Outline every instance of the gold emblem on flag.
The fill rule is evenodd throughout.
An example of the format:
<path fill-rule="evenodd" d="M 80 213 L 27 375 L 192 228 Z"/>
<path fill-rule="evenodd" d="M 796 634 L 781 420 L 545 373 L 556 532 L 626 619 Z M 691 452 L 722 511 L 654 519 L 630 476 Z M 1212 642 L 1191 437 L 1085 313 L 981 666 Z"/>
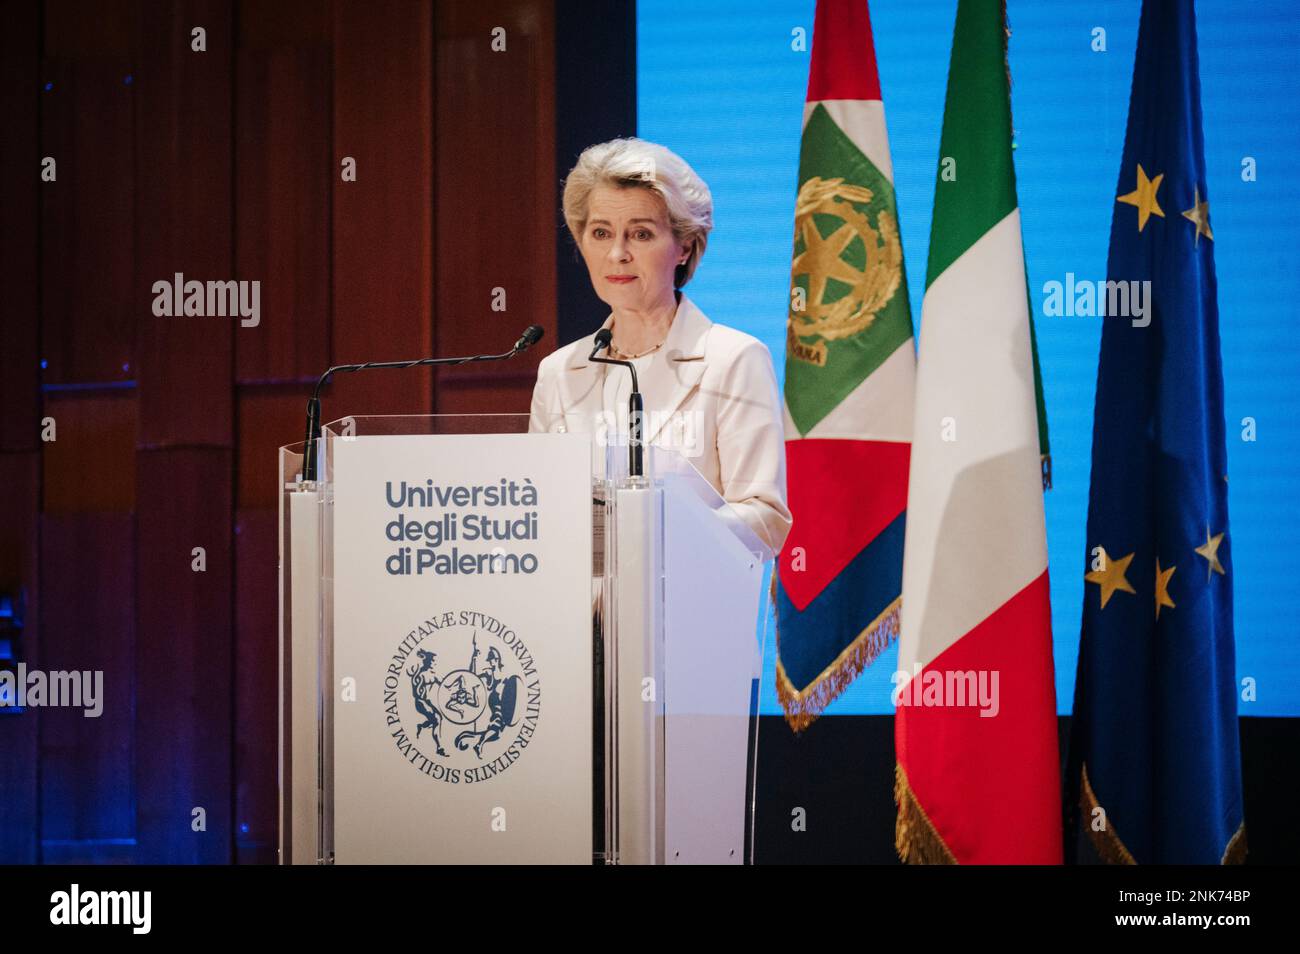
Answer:
<path fill-rule="evenodd" d="M 827 364 L 827 342 L 853 336 L 865 330 L 897 292 L 902 276 L 902 251 L 896 222 L 890 212 L 880 211 L 874 228 L 867 215 L 858 211 L 853 203 L 871 203 L 874 193 L 863 185 L 846 184 L 842 178 L 824 179 L 813 176 L 801 186 L 796 202 L 795 241 L 803 240 L 803 250 L 792 257 L 791 302 L 787 325 L 787 349 L 790 357 L 820 366 Z M 856 238 L 861 240 L 866 252 L 865 268 L 860 269 L 841 258 Z M 823 299 L 830 279 L 851 286 L 852 291 L 827 304 Z M 814 214 L 835 217 L 842 223 L 824 238 L 814 222 Z M 797 286 L 795 279 L 807 275 L 807 289 Z M 802 298 L 803 309 L 795 307 Z"/>

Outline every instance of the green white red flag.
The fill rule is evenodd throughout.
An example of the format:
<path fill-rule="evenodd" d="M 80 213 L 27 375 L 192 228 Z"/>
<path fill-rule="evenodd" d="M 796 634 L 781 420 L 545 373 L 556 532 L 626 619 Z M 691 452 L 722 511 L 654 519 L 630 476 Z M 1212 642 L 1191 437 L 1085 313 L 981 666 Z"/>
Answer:
<path fill-rule="evenodd" d="M 788 498 L 795 523 L 779 560 L 774 588 L 777 612 L 777 689 L 789 722 L 796 731 L 806 727 L 897 636 L 915 364 L 912 326 L 882 99 L 866 0 L 817 0 L 800 154 L 784 383 Z"/>
<path fill-rule="evenodd" d="M 899 668 L 907 677 L 896 689 L 896 849 L 905 861 L 927 863 L 1061 863 L 1060 785 L 1041 465 L 1045 449 L 1013 162 L 1006 22 L 1002 5 L 984 0 L 959 0 L 947 91 L 919 347 L 904 563 Z"/>

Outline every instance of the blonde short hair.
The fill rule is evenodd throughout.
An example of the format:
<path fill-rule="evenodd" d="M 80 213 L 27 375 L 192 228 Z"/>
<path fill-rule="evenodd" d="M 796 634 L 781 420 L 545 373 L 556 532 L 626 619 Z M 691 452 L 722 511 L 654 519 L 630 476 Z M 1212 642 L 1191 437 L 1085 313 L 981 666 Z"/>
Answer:
<path fill-rule="evenodd" d="M 598 185 L 647 188 L 663 199 L 675 240 L 691 246 L 688 259 L 676 268 L 674 283 L 679 289 L 689 281 L 704 253 L 712 226 L 713 203 L 709 187 L 682 158 L 664 146 L 637 138 L 618 138 L 586 148 L 565 180 L 563 196 L 563 210 L 567 227 L 578 245 L 587 223 L 589 195 Z"/>

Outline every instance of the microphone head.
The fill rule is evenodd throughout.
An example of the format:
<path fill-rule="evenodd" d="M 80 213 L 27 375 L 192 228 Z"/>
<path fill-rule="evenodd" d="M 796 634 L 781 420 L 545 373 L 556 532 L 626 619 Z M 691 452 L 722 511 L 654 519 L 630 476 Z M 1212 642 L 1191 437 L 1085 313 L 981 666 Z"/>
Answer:
<path fill-rule="evenodd" d="M 612 331 L 608 328 L 601 328 L 595 335 L 594 340 L 596 350 L 602 350 L 608 347 L 612 339 Z"/>
<path fill-rule="evenodd" d="M 541 326 L 535 325 L 530 325 L 520 337 L 514 346 L 513 353 L 517 354 L 528 349 L 544 336 L 544 330 Z"/>

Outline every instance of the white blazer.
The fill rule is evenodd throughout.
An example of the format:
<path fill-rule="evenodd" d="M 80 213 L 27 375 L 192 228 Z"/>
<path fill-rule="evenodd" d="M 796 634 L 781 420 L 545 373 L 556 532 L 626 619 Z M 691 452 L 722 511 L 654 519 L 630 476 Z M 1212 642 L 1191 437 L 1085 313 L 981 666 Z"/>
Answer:
<path fill-rule="evenodd" d="M 665 343 L 638 377 L 645 404 L 645 442 L 674 449 L 692 463 L 774 554 L 780 551 L 793 521 L 786 502 L 785 454 L 781 400 L 769 351 L 761 341 L 745 333 L 711 322 L 683 292 Z M 604 374 L 624 374 L 620 368 L 587 361 L 594 346 L 594 333 L 552 353 L 541 362 L 531 404 L 530 432 L 600 432 L 604 426 Z M 601 328 L 613 325 L 612 312 Z M 625 415 L 619 411 L 619 428 Z"/>

